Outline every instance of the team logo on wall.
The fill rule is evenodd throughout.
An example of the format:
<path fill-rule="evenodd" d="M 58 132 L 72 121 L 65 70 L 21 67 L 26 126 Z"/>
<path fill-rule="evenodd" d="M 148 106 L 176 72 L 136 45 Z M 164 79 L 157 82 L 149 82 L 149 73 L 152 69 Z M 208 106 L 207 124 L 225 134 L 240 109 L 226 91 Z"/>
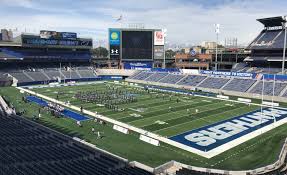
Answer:
<path fill-rule="evenodd" d="M 118 46 L 110 46 L 110 58 L 115 59 L 119 59 L 120 55 L 120 47 Z"/>
<path fill-rule="evenodd" d="M 196 56 L 196 51 L 195 50 L 191 50 L 190 53 L 191 56 Z"/>
<path fill-rule="evenodd" d="M 111 29 L 109 38 L 110 42 L 110 45 L 120 45 L 120 31 L 118 30 L 112 30 Z"/>

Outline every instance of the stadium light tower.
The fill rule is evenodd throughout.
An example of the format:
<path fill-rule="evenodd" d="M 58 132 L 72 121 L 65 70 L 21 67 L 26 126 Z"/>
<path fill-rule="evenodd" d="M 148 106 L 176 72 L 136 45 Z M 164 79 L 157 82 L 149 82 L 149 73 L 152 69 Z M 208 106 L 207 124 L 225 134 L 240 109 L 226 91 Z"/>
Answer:
<path fill-rule="evenodd" d="M 283 21 L 282 25 L 284 29 L 284 34 L 285 32 L 284 37 L 284 41 L 283 50 L 283 54 L 282 69 L 282 74 L 284 74 L 285 66 L 286 51 L 286 20 L 287 16 L 283 16 Z"/>
<path fill-rule="evenodd" d="M 164 53 L 163 57 L 164 55 L 163 65 L 164 70 L 166 67 L 166 56 L 165 52 L 166 48 L 165 44 L 166 44 L 167 30 L 168 29 L 162 29 L 164 40 L 163 55 Z"/>
<path fill-rule="evenodd" d="M 217 65 L 218 57 L 218 37 L 220 30 L 219 31 L 220 25 L 221 24 L 215 24 L 215 28 L 216 38 L 216 51 L 215 66 L 215 71 L 217 71 L 218 63 Z"/>

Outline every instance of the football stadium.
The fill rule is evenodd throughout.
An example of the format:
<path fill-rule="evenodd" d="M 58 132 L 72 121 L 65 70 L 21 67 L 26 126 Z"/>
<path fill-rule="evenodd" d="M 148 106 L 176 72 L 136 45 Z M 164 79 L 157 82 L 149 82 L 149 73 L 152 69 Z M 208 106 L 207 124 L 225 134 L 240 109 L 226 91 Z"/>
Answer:
<path fill-rule="evenodd" d="M 182 65 L 189 64 L 193 67 L 210 64 L 210 67 L 199 69 L 189 69 L 176 67 L 171 57 L 166 59 L 165 30 L 133 27 L 127 28 L 107 28 L 109 42 L 108 46 L 109 56 L 98 60 L 92 60 L 93 39 L 80 37 L 74 32 L 63 32 L 44 30 L 34 34 L 23 33 L 13 38 L 10 31 L 1 30 L 0 55 L 0 175 L 49 175 L 62 174 L 73 175 L 182 175 L 205 174 L 287 174 L 287 147 L 286 143 L 287 133 L 287 79 L 285 62 L 286 40 L 286 18 L 281 16 L 257 19 L 264 27 L 263 28 L 244 50 L 248 51 L 248 55 L 241 61 L 236 62 L 229 70 L 221 70 L 211 53 L 211 64 L 206 61 L 181 62 Z M 187 58 L 196 59 L 197 53 L 192 49 Z"/>

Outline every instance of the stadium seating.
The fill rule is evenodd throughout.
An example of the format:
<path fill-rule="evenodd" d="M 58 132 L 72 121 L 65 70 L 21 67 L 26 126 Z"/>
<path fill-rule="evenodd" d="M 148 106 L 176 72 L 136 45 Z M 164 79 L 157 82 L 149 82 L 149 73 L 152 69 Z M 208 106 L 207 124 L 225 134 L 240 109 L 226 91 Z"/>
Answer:
<path fill-rule="evenodd" d="M 1 115 L 0 118 L 0 168 L 0 174 L 7 175 L 58 175 L 62 174 L 77 175 L 108 175 L 112 174 L 117 175 L 149 175 L 152 174 L 138 168 L 131 167 L 125 162 L 121 160 L 94 149 L 89 148 L 77 142 L 70 138 L 36 124 L 17 116 L 6 117 Z"/>
<path fill-rule="evenodd" d="M 134 75 L 129 76 L 130 79 L 134 79 L 134 77 L 135 77 L 142 73 L 142 71 L 138 71 L 133 74 Z"/>
<path fill-rule="evenodd" d="M 154 74 L 145 79 L 145 81 L 148 81 L 157 82 L 169 74 L 167 73 L 154 73 Z"/>
<path fill-rule="evenodd" d="M 51 79 L 49 80 L 56 80 L 58 76 L 59 78 L 61 76 L 63 78 L 62 74 L 60 74 L 59 70 L 48 70 L 44 72 L 46 73 L 44 74 L 49 75 L 47 76 Z"/>
<path fill-rule="evenodd" d="M 133 77 L 133 79 L 139 80 L 143 80 L 154 74 L 155 73 L 149 72 L 141 72 L 141 73 Z"/>
<path fill-rule="evenodd" d="M 82 78 L 95 78 L 96 76 L 93 70 L 77 70 L 77 71 L 80 75 Z"/>
<path fill-rule="evenodd" d="M 27 82 L 33 82 L 34 80 L 29 77 L 22 72 L 10 72 L 12 73 L 8 73 L 17 79 L 18 81 L 18 83 Z"/>
<path fill-rule="evenodd" d="M 77 79 L 81 78 L 78 73 L 74 70 L 68 70 L 70 71 L 62 70 L 61 71 L 61 72 L 64 76 L 66 79 Z"/>
<path fill-rule="evenodd" d="M 80 67 L 72 68 L 72 69 L 68 71 L 63 69 L 59 72 L 59 68 L 52 68 L 54 67 L 48 68 L 36 68 L 32 67 L 34 68 L 23 68 L 22 67 L 20 71 L 11 71 L 7 73 L 9 74 L 18 80 L 18 84 L 24 83 L 39 82 L 52 81 L 50 80 L 57 81 L 59 76 L 62 79 L 71 79 L 92 78 L 97 78 L 97 76 L 94 72 L 94 69 L 91 67 Z M 2 72 L 0 75 L 4 74 L 7 72 Z"/>
<path fill-rule="evenodd" d="M 272 97 L 273 93 L 273 87 L 274 83 L 272 82 L 264 82 L 264 95 L 271 95 Z M 276 82 L 275 84 L 274 93 L 275 96 L 278 96 L 285 87 L 286 87 L 287 83 L 280 83 Z M 260 81 L 256 86 L 251 89 L 250 93 L 261 94 L 262 94 L 263 81 Z"/>
<path fill-rule="evenodd" d="M 282 48 L 282 47 L 284 44 L 284 34 L 283 30 L 281 30 L 279 35 L 278 36 L 274 41 L 274 43 L 269 47 L 272 48 Z"/>
<path fill-rule="evenodd" d="M 176 84 L 181 85 L 196 86 L 206 78 L 206 76 L 193 75 L 189 75 L 183 79 L 179 82 Z"/>
<path fill-rule="evenodd" d="M 272 47 L 273 43 L 274 45 L 275 40 L 279 34 L 280 34 L 282 30 L 268 30 L 264 32 L 259 39 L 255 41 L 255 45 L 251 47 L 254 49 L 268 46 L 268 47 Z"/>
<path fill-rule="evenodd" d="M 203 81 L 199 86 L 200 87 L 206 88 L 219 89 L 225 85 L 229 80 L 230 79 L 221 78 L 209 77 Z"/>
<path fill-rule="evenodd" d="M 36 71 L 38 72 L 27 72 L 25 73 L 29 75 L 28 76 L 32 78 L 36 81 L 43 81 L 48 80 L 48 77 L 43 74 L 43 73 L 39 71 L 40 72 Z"/>
<path fill-rule="evenodd" d="M 242 92 L 246 92 L 256 81 L 257 80 L 247 79 L 240 79 L 236 78 L 232 80 L 222 89 L 224 90 L 237 91 Z"/>
<path fill-rule="evenodd" d="M 186 75 L 178 74 L 168 74 L 168 75 L 161 79 L 159 82 L 164 83 L 175 84 L 185 76 Z"/>
<path fill-rule="evenodd" d="M 240 72 L 247 67 L 247 64 L 245 63 L 236 63 L 233 67 L 231 71 L 234 72 Z"/>

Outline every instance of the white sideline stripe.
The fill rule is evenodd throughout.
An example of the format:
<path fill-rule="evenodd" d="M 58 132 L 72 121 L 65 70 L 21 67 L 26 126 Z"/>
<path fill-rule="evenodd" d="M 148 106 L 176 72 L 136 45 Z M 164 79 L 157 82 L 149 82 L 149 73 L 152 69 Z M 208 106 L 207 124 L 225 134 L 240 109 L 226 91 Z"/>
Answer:
<path fill-rule="evenodd" d="M 236 139 L 207 152 L 202 151 L 191 147 L 180 143 L 169 139 L 154 133 L 126 124 L 104 116 L 98 116 L 97 114 L 97 117 L 95 113 L 87 110 L 83 110 L 83 114 L 84 113 L 89 115 L 100 119 L 106 121 L 110 123 L 115 124 L 133 131 L 144 135 L 160 141 L 176 147 L 185 150 L 199 155 L 206 158 L 211 158 L 228 150 L 236 146 L 260 135 L 273 129 L 286 123 L 287 122 L 287 118 L 285 118 L 273 124 L 271 124 L 255 131 L 251 133 L 244 135 L 244 137 L 240 137 Z M 19 87 L 15 87 L 18 89 L 37 96 L 47 100 L 78 111 L 81 111 L 80 108 L 73 105 L 68 105 L 63 102 L 54 99 L 34 92 L 30 90 Z"/>

